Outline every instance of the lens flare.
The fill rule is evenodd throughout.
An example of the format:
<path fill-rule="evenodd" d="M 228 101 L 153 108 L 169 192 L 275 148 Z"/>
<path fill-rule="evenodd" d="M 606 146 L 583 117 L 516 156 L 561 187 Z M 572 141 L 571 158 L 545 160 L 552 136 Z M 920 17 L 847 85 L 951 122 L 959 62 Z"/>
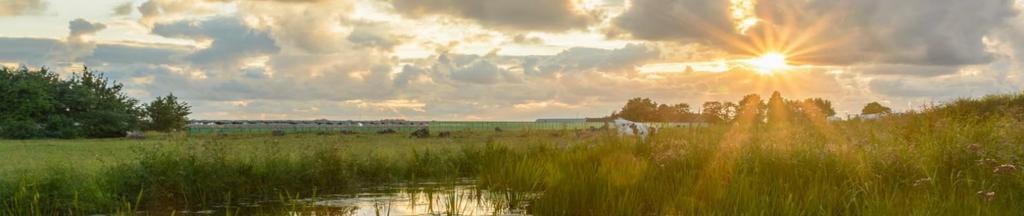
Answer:
<path fill-rule="evenodd" d="M 784 54 L 774 52 L 770 52 L 762 55 L 756 58 L 748 60 L 747 63 L 752 67 L 759 72 L 763 74 L 770 74 L 785 69 L 789 66 L 787 62 L 786 57 Z"/>

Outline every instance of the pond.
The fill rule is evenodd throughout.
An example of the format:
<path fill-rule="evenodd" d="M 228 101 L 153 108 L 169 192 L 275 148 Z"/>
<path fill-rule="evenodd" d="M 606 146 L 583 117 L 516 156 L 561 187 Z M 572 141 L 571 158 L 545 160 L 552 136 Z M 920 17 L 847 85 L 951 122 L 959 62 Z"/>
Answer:
<path fill-rule="evenodd" d="M 423 183 L 412 185 L 399 185 L 383 187 L 368 188 L 358 193 L 318 196 L 314 198 L 291 199 L 283 195 L 280 201 L 243 204 L 230 206 L 223 206 L 215 210 L 193 211 L 181 211 L 173 213 L 179 215 L 342 215 L 365 216 L 388 215 L 529 215 L 526 211 L 529 200 L 536 196 L 520 192 L 504 191 L 497 191 L 482 189 L 473 184 L 463 182 L 451 184 Z"/>

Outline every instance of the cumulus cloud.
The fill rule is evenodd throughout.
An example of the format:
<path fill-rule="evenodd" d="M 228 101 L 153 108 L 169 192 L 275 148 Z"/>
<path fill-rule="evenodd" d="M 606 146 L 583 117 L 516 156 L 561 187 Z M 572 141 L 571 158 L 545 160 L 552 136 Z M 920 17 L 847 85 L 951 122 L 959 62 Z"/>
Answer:
<path fill-rule="evenodd" d="M 709 39 L 714 35 L 731 32 L 732 24 L 729 20 L 728 13 L 729 1 L 686 0 L 632 0 L 631 5 L 624 13 L 614 19 L 616 26 L 628 32 L 634 37 L 641 39 L 658 40 L 670 40 L 701 41 Z"/>
<path fill-rule="evenodd" d="M 398 12 L 411 17 L 419 17 L 427 15 L 438 14 L 446 15 L 474 20 L 484 26 L 502 29 L 552 31 L 554 32 L 572 29 L 583 29 L 597 20 L 591 15 L 576 8 L 576 1 L 570 0 L 392 0 L 392 5 Z"/>
<path fill-rule="evenodd" d="M 371 25 L 359 32 L 354 33 L 343 24 L 351 24 L 348 15 L 353 11 L 353 3 L 345 0 L 338 1 L 321 1 L 316 4 L 298 4 L 286 2 L 270 1 L 246 1 L 239 4 L 240 16 L 257 20 L 261 28 L 271 30 L 271 35 L 284 49 L 313 54 L 329 54 L 341 52 L 352 48 L 348 38 L 352 34 L 356 34 L 355 40 L 361 42 L 376 42 L 383 45 L 390 45 L 391 40 L 387 36 L 385 30 Z"/>
<path fill-rule="evenodd" d="M 390 50 L 401 43 L 400 36 L 399 36 L 392 32 L 391 27 L 383 23 L 358 23 L 346 39 L 350 42 L 361 46 L 372 47 L 376 47 Z"/>
<path fill-rule="evenodd" d="M 479 84 L 494 84 L 499 82 L 506 78 L 510 72 L 508 70 L 501 68 L 490 61 L 481 59 L 462 67 L 456 67 L 451 72 L 451 78 L 454 80 Z"/>
<path fill-rule="evenodd" d="M 82 18 L 78 18 L 69 22 L 69 34 L 66 40 L 67 44 L 70 49 L 68 55 L 70 55 L 69 60 L 73 61 L 78 60 L 79 57 L 91 55 L 96 46 L 94 42 L 89 39 L 92 35 L 101 30 L 106 29 L 106 25 L 98 22 L 91 22 Z"/>
<path fill-rule="evenodd" d="M 415 67 L 411 65 L 404 65 L 401 71 L 395 76 L 394 81 L 394 85 L 401 88 L 418 79 L 427 75 L 427 71 L 424 69 Z"/>
<path fill-rule="evenodd" d="M 139 5 L 137 8 L 142 17 L 139 21 L 142 25 L 150 26 L 155 23 L 160 22 L 172 21 L 189 16 L 204 16 L 215 13 L 216 11 L 211 3 L 216 1 L 198 0 L 149 0 Z"/>
<path fill-rule="evenodd" d="M 122 16 L 130 15 L 132 13 L 133 7 L 133 2 L 126 2 L 121 4 L 120 4 L 113 9 L 113 15 Z"/>
<path fill-rule="evenodd" d="M 0 38 L 0 47 L 4 47 L 0 51 L 0 61 L 13 62 L 24 64 L 37 66 L 49 63 L 55 59 L 55 54 L 66 49 L 66 45 L 60 40 L 41 38 Z"/>
<path fill-rule="evenodd" d="M 10 16 L 29 15 L 42 13 L 47 8 L 48 4 L 45 0 L 6 0 L 4 1 L 0 1 L 0 17 L 6 16 Z"/>
<path fill-rule="evenodd" d="M 199 41 L 210 41 L 210 46 L 197 51 L 186 58 L 196 64 L 232 69 L 237 69 L 242 60 L 246 58 L 277 53 L 280 49 L 267 31 L 250 28 L 235 17 L 216 17 L 211 19 L 196 21 L 189 20 L 170 23 L 157 23 L 151 33 L 165 37 L 189 39 Z"/>
<path fill-rule="evenodd" d="M 180 59 L 189 54 L 191 49 L 187 47 L 164 45 L 140 44 L 97 44 L 94 50 L 90 56 L 84 58 L 83 61 L 88 65 L 114 64 L 133 65 L 131 64 L 150 65 L 165 65 L 180 64 L 184 63 Z"/>
<path fill-rule="evenodd" d="M 573 71 L 596 70 L 607 72 L 620 72 L 624 71 L 631 72 L 634 67 L 641 65 L 651 60 L 658 59 L 660 52 L 658 49 L 651 46 L 640 44 L 629 44 L 622 48 L 611 50 L 577 47 L 569 49 L 554 56 L 542 62 L 537 66 L 536 70 L 542 73 L 549 73 L 563 71 Z"/>

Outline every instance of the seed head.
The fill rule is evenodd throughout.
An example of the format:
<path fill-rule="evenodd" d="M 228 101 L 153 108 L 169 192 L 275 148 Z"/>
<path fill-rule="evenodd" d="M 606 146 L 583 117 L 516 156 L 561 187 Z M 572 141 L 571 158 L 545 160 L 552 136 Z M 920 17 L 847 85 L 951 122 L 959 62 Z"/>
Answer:
<path fill-rule="evenodd" d="M 994 173 L 999 174 L 1010 174 L 1014 173 L 1017 169 L 1015 165 L 1009 164 L 1004 164 L 997 167 L 993 170 Z"/>

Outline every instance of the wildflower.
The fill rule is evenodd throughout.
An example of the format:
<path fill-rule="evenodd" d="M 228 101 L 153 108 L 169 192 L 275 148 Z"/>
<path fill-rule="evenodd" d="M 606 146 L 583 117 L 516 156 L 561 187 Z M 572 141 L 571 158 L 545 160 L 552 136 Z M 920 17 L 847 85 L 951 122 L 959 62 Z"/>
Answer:
<path fill-rule="evenodd" d="M 1000 174 L 1010 174 L 1016 171 L 1016 166 L 1011 164 L 1004 164 L 997 167 L 993 170 L 993 173 Z"/>
<path fill-rule="evenodd" d="M 986 192 L 984 191 L 978 191 L 976 194 L 982 199 L 986 201 L 990 201 L 994 200 L 996 193 L 997 192 L 991 191 Z"/>
<path fill-rule="evenodd" d="M 916 187 L 927 184 L 930 184 L 932 180 L 931 178 L 921 178 L 923 179 L 919 179 L 915 181 L 914 180 L 913 186 Z"/>

